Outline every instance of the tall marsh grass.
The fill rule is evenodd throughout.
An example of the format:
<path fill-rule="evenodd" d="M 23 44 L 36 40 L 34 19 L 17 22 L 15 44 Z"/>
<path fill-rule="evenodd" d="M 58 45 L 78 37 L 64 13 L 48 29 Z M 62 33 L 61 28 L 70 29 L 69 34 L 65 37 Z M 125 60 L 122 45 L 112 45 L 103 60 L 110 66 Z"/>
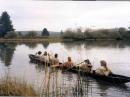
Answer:
<path fill-rule="evenodd" d="M 36 96 L 36 93 L 33 86 L 29 84 L 25 81 L 17 80 L 19 79 L 8 76 L 5 76 L 6 77 L 2 77 L 0 80 L 0 96 Z"/>

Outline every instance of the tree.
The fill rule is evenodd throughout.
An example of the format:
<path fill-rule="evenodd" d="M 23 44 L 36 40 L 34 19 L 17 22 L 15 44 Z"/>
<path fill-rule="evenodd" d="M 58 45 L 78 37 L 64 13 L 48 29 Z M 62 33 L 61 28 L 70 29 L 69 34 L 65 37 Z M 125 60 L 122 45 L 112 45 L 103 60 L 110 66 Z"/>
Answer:
<path fill-rule="evenodd" d="M 1 22 L 1 19 L 0 19 L 0 37 L 2 37 L 2 34 L 3 34 L 3 26 Z M 1 18 L 1 17 L 0 17 Z"/>
<path fill-rule="evenodd" d="M 23 33 L 22 32 L 18 32 L 18 33 L 17 37 L 22 38 L 23 37 Z"/>
<path fill-rule="evenodd" d="M 12 24 L 12 20 L 11 22 L 10 17 L 6 11 L 4 11 L 1 16 L 0 19 L 0 26 L 1 24 L 0 29 L 0 37 L 4 37 L 7 33 L 7 32 L 14 31 L 13 25 Z"/>
<path fill-rule="evenodd" d="M 123 38 L 127 37 L 127 32 L 126 28 L 122 27 L 121 26 L 118 30 L 119 35 L 120 33 L 121 38 Z"/>
<path fill-rule="evenodd" d="M 63 31 L 61 30 L 60 34 L 63 35 Z"/>
<path fill-rule="evenodd" d="M 126 32 L 126 28 L 122 27 L 120 27 L 119 30 L 118 30 L 121 35 L 125 34 Z"/>
<path fill-rule="evenodd" d="M 42 36 L 49 36 L 50 35 L 47 29 L 48 28 L 44 28 L 42 32 Z"/>
<path fill-rule="evenodd" d="M 62 37 L 65 38 L 69 39 L 73 39 L 75 34 L 71 28 L 69 28 L 63 33 Z"/>

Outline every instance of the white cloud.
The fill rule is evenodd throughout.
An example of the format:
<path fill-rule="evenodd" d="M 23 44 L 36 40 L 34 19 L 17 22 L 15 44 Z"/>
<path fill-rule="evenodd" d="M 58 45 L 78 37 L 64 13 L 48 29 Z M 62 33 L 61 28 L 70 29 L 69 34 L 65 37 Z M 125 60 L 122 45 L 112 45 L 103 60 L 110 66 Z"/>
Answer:
<path fill-rule="evenodd" d="M 44 27 L 46 27 L 50 30 L 59 31 L 62 29 L 65 29 L 71 27 L 83 26 L 84 27 L 88 26 L 89 27 L 93 26 L 100 27 L 114 27 L 125 26 L 125 27 L 129 25 L 130 17 L 130 2 L 106 2 L 100 1 L 97 2 L 83 1 L 41 1 L 21 0 L 0 0 L 0 13 L 5 10 L 7 10 L 8 11 L 15 26 L 16 30 L 40 30 Z"/>

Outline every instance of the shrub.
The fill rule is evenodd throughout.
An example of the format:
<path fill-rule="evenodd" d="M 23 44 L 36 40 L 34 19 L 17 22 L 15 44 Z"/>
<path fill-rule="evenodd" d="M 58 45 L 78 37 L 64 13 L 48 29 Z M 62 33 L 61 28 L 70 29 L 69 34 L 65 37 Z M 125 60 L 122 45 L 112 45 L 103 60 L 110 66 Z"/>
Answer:
<path fill-rule="evenodd" d="M 16 32 L 12 31 L 8 32 L 5 36 L 5 38 L 17 38 L 17 36 L 18 36 Z"/>
<path fill-rule="evenodd" d="M 38 33 L 34 31 L 30 31 L 23 37 L 29 38 L 33 38 L 39 36 L 36 34 Z"/>

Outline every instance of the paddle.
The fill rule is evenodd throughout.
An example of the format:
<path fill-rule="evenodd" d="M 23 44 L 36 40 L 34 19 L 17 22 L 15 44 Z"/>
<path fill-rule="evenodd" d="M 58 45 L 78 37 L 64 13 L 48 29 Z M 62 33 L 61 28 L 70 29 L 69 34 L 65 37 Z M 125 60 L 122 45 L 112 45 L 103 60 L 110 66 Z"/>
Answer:
<path fill-rule="evenodd" d="M 86 61 L 87 61 L 87 59 L 75 65 L 76 66 L 78 66 Z"/>
<path fill-rule="evenodd" d="M 83 61 L 75 65 L 76 66 L 81 64 L 85 62 L 86 60 Z"/>

